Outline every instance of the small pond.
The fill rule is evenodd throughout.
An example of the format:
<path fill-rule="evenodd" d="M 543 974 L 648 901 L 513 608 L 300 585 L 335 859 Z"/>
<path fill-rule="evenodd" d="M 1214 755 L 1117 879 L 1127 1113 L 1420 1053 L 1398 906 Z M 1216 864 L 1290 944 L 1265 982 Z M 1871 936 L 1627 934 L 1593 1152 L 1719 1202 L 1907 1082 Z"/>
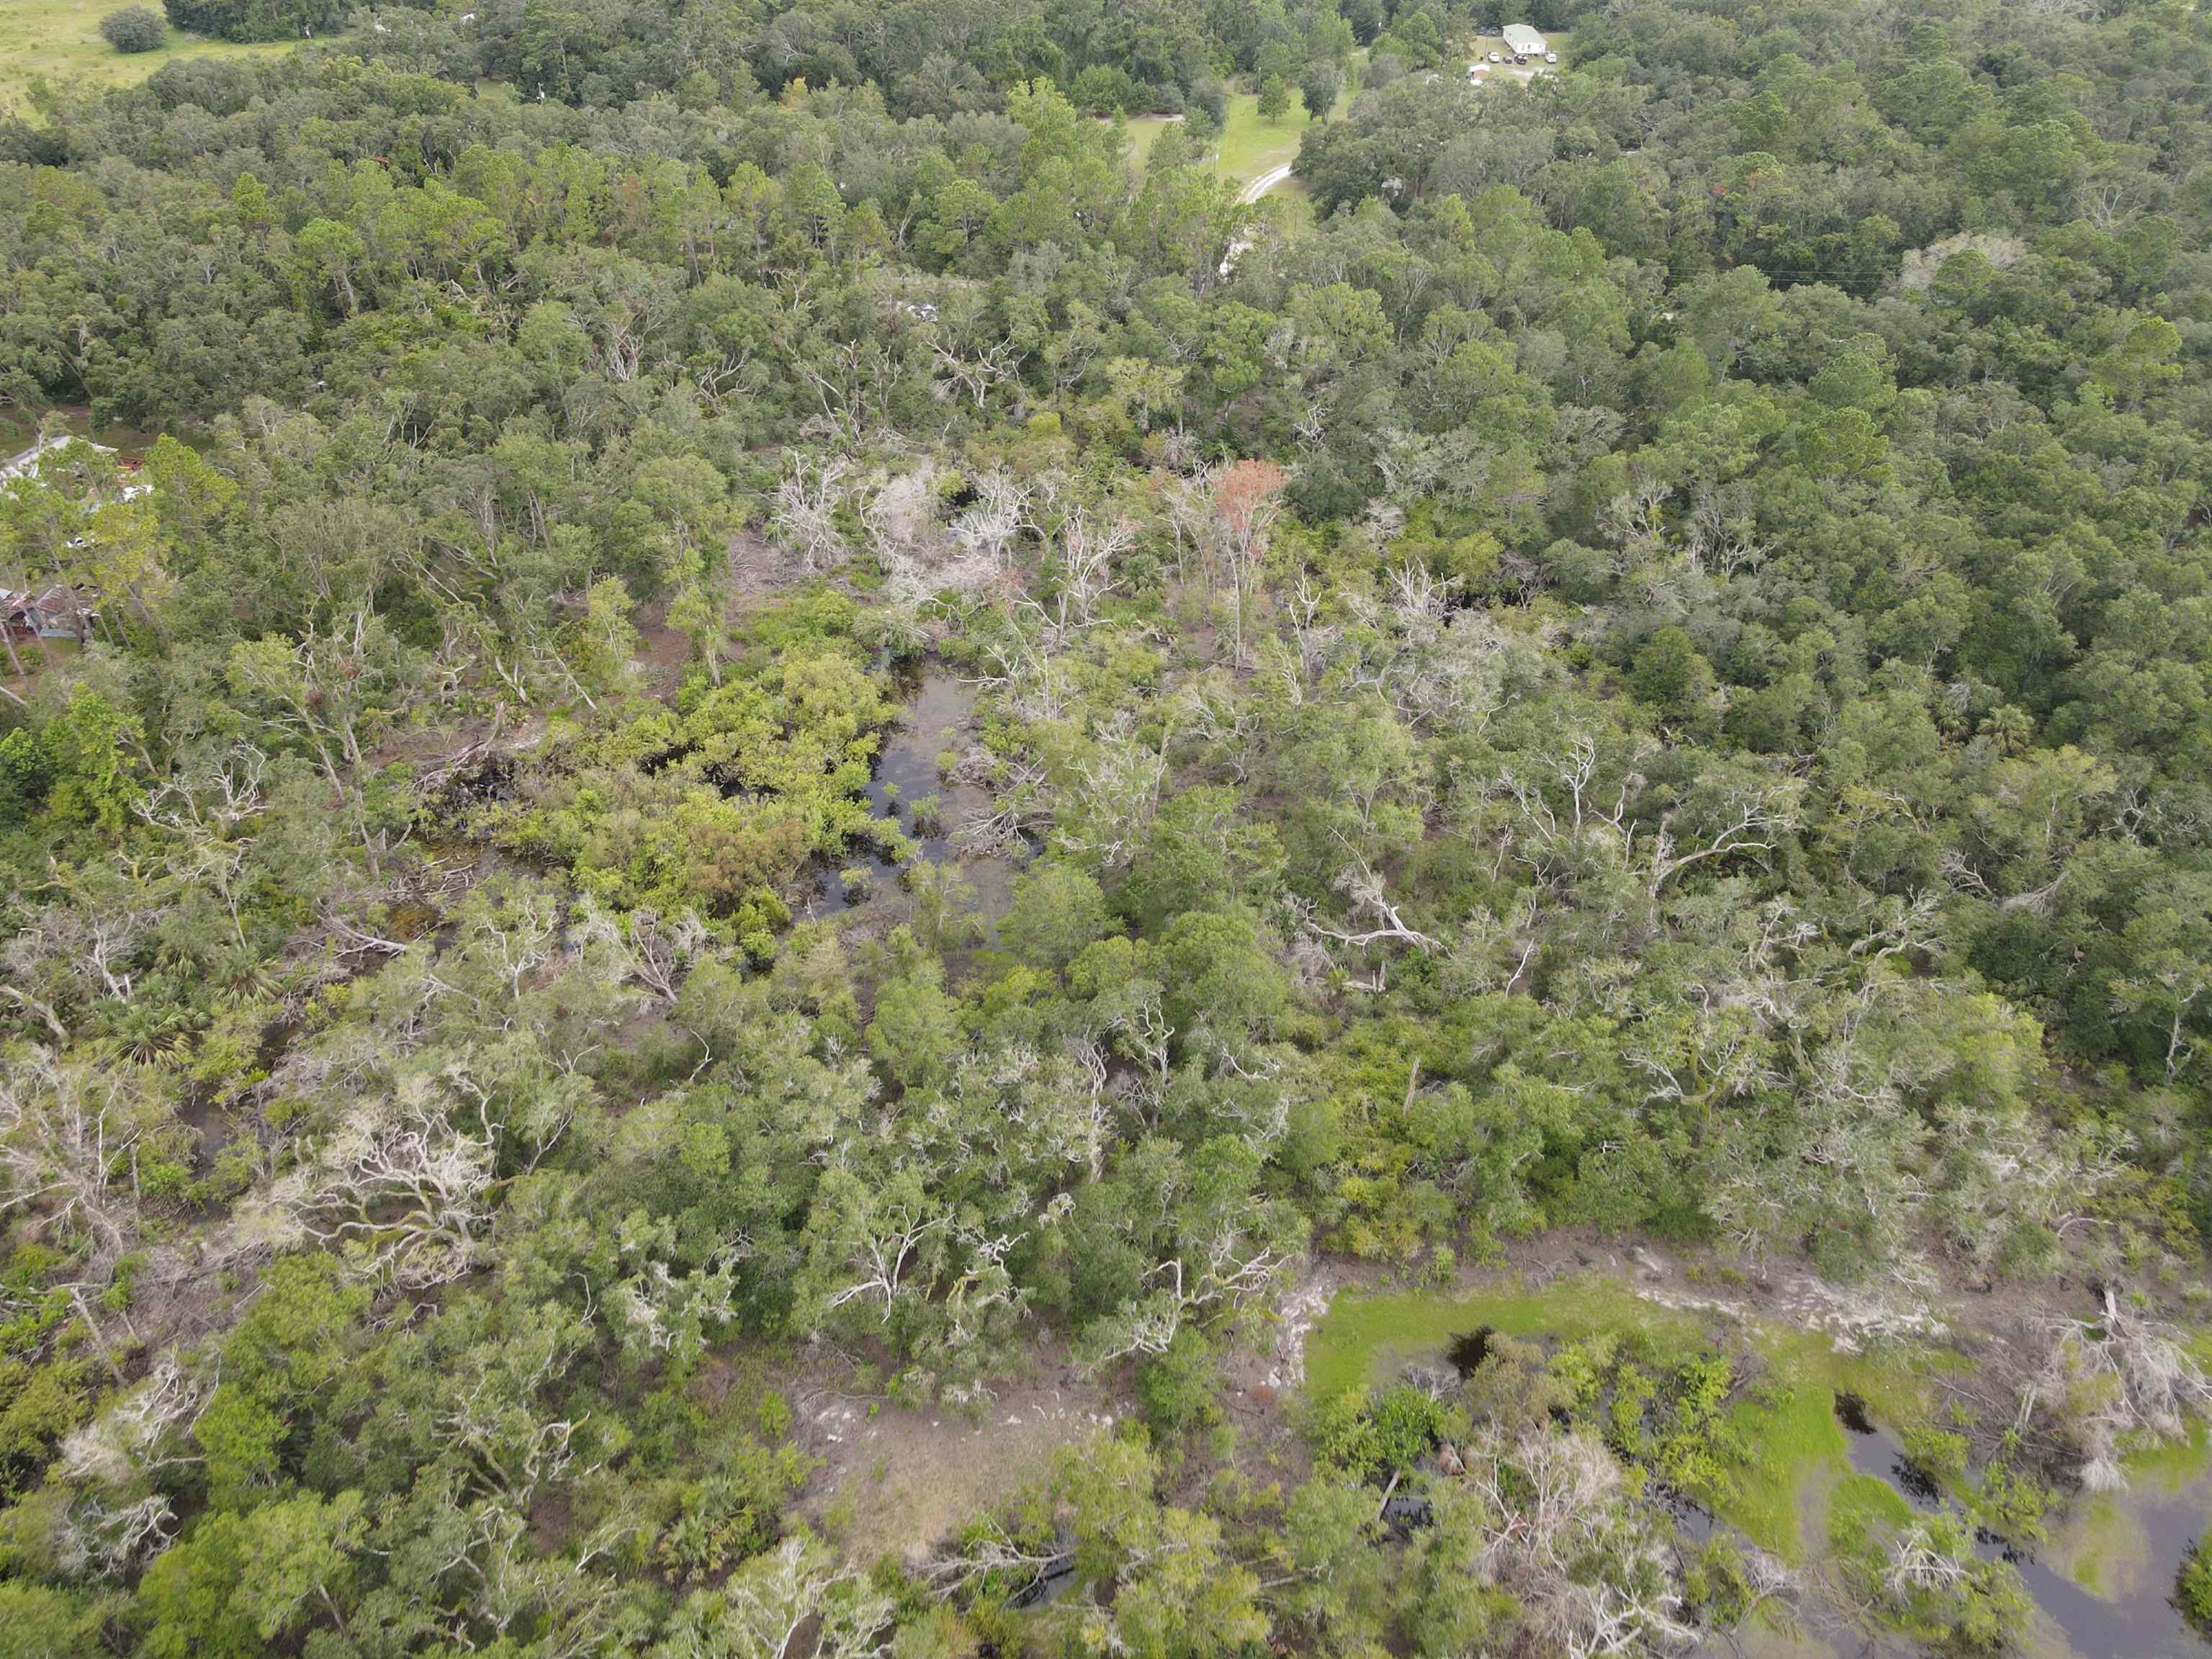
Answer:
<path fill-rule="evenodd" d="M 941 780 L 938 757 L 947 752 L 963 753 L 975 741 L 975 690 L 941 667 L 933 666 L 902 681 L 910 689 L 907 709 L 884 738 L 866 793 L 872 817 L 908 837 L 919 860 L 939 866 L 956 865 L 973 892 L 972 909 L 988 921 L 1003 913 L 1011 896 L 1011 881 L 1022 862 L 1018 857 L 964 857 L 955 846 L 955 832 L 969 815 L 991 806 L 989 792 L 973 784 L 948 784 Z M 822 918 L 880 905 L 887 908 L 901 892 L 901 865 L 872 843 L 856 846 L 838 868 L 828 871 L 808 914 Z M 926 834 L 916 834 L 916 805 L 933 796 L 939 808 Z"/>
<path fill-rule="evenodd" d="M 2051 1543 L 2030 1556 L 1986 1536 L 1978 1547 L 1985 1556 L 2005 1556 L 2017 1569 L 2039 1615 L 2023 1651 L 2044 1659 L 2212 1659 L 2212 1644 L 2185 1626 L 2172 1600 L 2180 1565 L 2212 1517 L 2212 1467 L 2203 1431 L 2191 1447 L 2131 1464 L 2130 1490 L 2112 1495 L 2074 1494 L 2056 1509 Z M 1391 1379 L 1408 1364 L 1467 1370 L 1480 1362 L 1493 1334 L 1548 1341 L 1611 1329 L 1680 1328 L 1683 1316 L 1655 1306 L 1603 1278 L 1560 1281 L 1544 1290 L 1460 1300 L 1435 1293 L 1340 1297 L 1306 1346 L 1307 1391 L 1322 1396 Z M 1805 1470 L 1800 1496 L 1814 1501 L 1844 1469 L 1891 1486 L 1909 1506 L 1927 1512 L 1945 1501 L 1940 1490 L 1909 1465 L 1898 1437 L 1840 1383 L 1830 1392 L 1824 1369 L 1807 1369 L 1799 1382 L 1833 1401 L 1842 1462 L 1824 1451 Z M 1869 1642 L 1844 1609 L 1823 1605 L 1814 1590 L 1803 1605 L 1808 1629 L 1796 1638 L 1750 1629 L 1708 1640 L 1697 1653 L 1791 1656 L 1910 1653 L 1915 1650 L 1888 1637 Z M 1668 1504 L 1686 1546 L 1694 1546 L 1725 1526 L 1700 1507 L 1683 1501 Z M 1809 1591 L 1820 1579 L 1816 1565 L 1804 1576 Z"/>
<path fill-rule="evenodd" d="M 2212 1644 L 2185 1624 L 2171 1598 L 2182 1563 L 2206 1526 L 2212 1498 L 2203 1478 L 2167 1483 L 2138 1475 L 2125 1493 L 2077 1496 L 2057 1518 L 2054 1546 L 2062 1549 L 2093 1511 L 2118 1558 L 2097 1564 L 2107 1595 L 2100 1595 L 2056 1569 L 2048 1549 L 2031 1555 L 1984 1534 L 1978 1549 L 1985 1559 L 2001 1557 L 2014 1565 L 2037 1607 L 2056 1630 L 2043 1632 L 2042 1651 L 2071 1653 L 2089 1659 L 2212 1659 Z M 1908 1462 L 1898 1437 L 1870 1417 L 1855 1396 L 1838 1394 L 1836 1412 L 1848 1435 L 1847 1455 L 1854 1473 L 1884 1480 L 1915 1509 L 1927 1513 L 1942 1506 L 1942 1492 Z"/>

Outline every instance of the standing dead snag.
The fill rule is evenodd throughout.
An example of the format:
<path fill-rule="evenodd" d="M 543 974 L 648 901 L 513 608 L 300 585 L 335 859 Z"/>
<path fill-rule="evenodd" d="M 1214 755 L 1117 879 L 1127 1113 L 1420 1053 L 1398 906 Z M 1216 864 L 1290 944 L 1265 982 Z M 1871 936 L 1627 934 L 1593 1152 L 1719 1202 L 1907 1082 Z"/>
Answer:
<path fill-rule="evenodd" d="M 813 463 L 804 455 L 793 454 L 790 471 L 777 486 L 770 517 L 771 531 L 783 545 L 803 558 L 808 574 L 817 574 L 842 564 L 850 550 L 836 516 L 850 491 L 847 480 L 855 469 L 847 458 L 832 457 Z"/>
<path fill-rule="evenodd" d="M 1478 1530 L 1466 1565 L 1471 1579 L 1503 1586 L 1521 1600 L 1526 1627 L 1544 1650 L 1583 1659 L 1686 1646 L 1695 1633 L 1681 1619 L 1684 1603 L 1670 1552 L 1626 1493 L 1620 1466 L 1589 1428 L 1562 1430 L 1547 1422 L 1510 1435 L 1498 1425 L 1485 1425 L 1464 1447 L 1461 1483 L 1480 1499 Z"/>
<path fill-rule="evenodd" d="M 1285 473 L 1271 460 L 1237 460 L 1215 471 L 1200 471 L 1188 480 L 1177 480 L 1168 490 L 1168 510 L 1180 556 L 1186 541 L 1197 555 L 1208 586 L 1217 591 L 1227 583 L 1234 613 L 1237 669 L 1245 666 L 1245 617 L 1260 592 L 1261 566 L 1267 556 L 1267 537 L 1280 510 Z"/>
<path fill-rule="evenodd" d="M 975 408 L 981 410 L 992 390 L 1014 378 L 1025 355 L 1010 339 L 977 344 L 968 349 L 952 349 L 933 338 L 929 345 L 939 374 L 931 381 L 932 396 L 942 403 L 963 395 L 972 399 Z"/>
<path fill-rule="evenodd" d="M 1127 710 L 1118 712 L 1099 733 L 1091 756 L 1076 765 L 1077 784 L 1073 791 L 1078 815 L 1065 822 L 1055 840 L 1064 848 L 1095 858 L 1104 868 L 1121 868 L 1137 856 L 1155 816 L 1168 778 L 1165 738 L 1156 746 L 1141 739 Z"/>
<path fill-rule="evenodd" d="M 1280 465 L 1265 460 L 1250 459 L 1234 462 L 1213 476 L 1213 504 L 1218 519 L 1222 562 L 1231 584 L 1234 620 L 1234 662 L 1240 671 L 1247 665 L 1246 626 L 1248 613 L 1258 596 L 1269 533 L 1279 511 L 1279 496 L 1287 477 Z"/>
<path fill-rule="evenodd" d="M 665 923 L 653 908 L 641 908 L 618 916 L 603 908 L 594 898 L 586 897 L 577 933 L 579 945 L 602 952 L 607 966 L 624 981 L 641 985 L 661 1002 L 672 1005 L 677 1000 L 683 978 L 711 941 L 709 931 L 694 911 L 687 910 L 672 923 Z"/>
<path fill-rule="evenodd" d="M 1026 597 L 1017 602 L 1016 610 L 1035 616 L 1047 653 L 1061 652 L 1094 623 L 1098 603 L 1120 586 L 1118 566 L 1135 543 L 1135 529 L 1125 520 L 1115 519 L 1102 527 L 1094 526 L 1081 507 L 1070 511 L 1062 532 L 1060 580 L 1052 609 Z"/>
<path fill-rule="evenodd" d="M 125 1068 L 93 1069 L 62 1063 L 46 1051 L 35 1049 L 0 1069 L 0 1218 L 20 1206 L 56 1236 L 82 1235 L 89 1250 L 84 1276 L 100 1283 L 138 1237 L 136 1170 L 139 1143 L 149 1124 L 158 1121 L 161 1104 L 137 1093 Z"/>
<path fill-rule="evenodd" d="M 496 1136 L 484 1098 L 478 1096 L 480 1133 L 472 1133 L 454 1123 L 450 1098 L 428 1075 L 404 1076 L 391 1098 L 366 1098 L 292 1171 L 270 1188 L 266 1206 L 273 1243 L 303 1238 L 345 1251 L 357 1271 L 380 1277 L 402 1288 L 420 1289 L 450 1282 L 474 1266 L 490 1219 Z"/>

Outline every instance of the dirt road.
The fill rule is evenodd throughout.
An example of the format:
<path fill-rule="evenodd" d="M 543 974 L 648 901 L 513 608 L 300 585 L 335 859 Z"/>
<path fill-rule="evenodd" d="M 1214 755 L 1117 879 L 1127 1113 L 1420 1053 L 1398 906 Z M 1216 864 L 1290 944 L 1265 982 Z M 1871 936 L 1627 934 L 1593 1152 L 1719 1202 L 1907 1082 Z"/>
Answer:
<path fill-rule="evenodd" d="M 1284 163 L 1260 175 L 1245 185 L 1240 195 L 1239 200 L 1247 204 L 1255 203 L 1290 178 L 1292 171 L 1292 163 Z"/>

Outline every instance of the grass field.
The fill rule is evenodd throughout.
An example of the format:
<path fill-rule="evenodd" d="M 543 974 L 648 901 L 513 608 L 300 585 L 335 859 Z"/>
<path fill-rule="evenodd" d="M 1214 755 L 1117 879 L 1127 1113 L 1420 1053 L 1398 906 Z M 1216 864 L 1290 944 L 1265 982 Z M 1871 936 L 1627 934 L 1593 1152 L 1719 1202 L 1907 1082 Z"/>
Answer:
<path fill-rule="evenodd" d="M 1802 1560 L 1817 1542 L 1805 1534 L 1807 1492 L 1849 1474 L 1848 1437 L 1836 1414 L 1836 1396 L 1844 1391 L 1857 1395 L 1877 1421 L 1896 1431 L 1927 1424 L 1933 1409 L 1930 1385 L 1921 1369 L 1900 1356 L 1885 1358 L 1837 1352 L 1826 1336 L 1806 1332 L 1767 1331 L 1758 1340 L 1776 1387 L 1768 1399 L 1741 1399 L 1730 1407 L 1728 1421 L 1748 1455 L 1723 1517 L 1788 1559 Z M 1917 1358 L 1929 1370 L 1952 1362 L 1949 1356 L 1934 1351 Z"/>
<path fill-rule="evenodd" d="M 1303 134 L 1311 118 L 1294 92 L 1288 112 L 1274 122 L 1260 117 L 1256 94 L 1236 93 L 1228 100 L 1223 131 L 1214 149 L 1215 167 L 1220 175 L 1245 184 L 1296 158 Z M 1134 164 L 1141 170 L 1170 117 L 1148 116 L 1128 120 L 1127 127 Z M 1358 63 L 1332 110 L 1332 118 L 1342 118 L 1357 91 Z M 1278 187 L 1278 191 L 1294 190 L 1295 180 Z"/>
<path fill-rule="evenodd" d="M 1223 131 L 1213 149 L 1214 166 L 1220 175 L 1244 184 L 1297 157 L 1301 136 L 1310 119 L 1302 104 L 1294 100 L 1291 112 L 1272 123 L 1259 117 L 1256 94 L 1236 93 L 1229 98 Z M 1127 123 L 1134 162 L 1141 169 L 1170 117 L 1143 117 Z"/>
<path fill-rule="evenodd" d="M 1632 1327 L 1654 1332 L 1670 1329 L 1693 1335 L 1698 1327 L 1693 1318 L 1662 1309 L 1609 1282 L 1585 1276 L 1538 1293 L 1483 1295 L 1462 1299 L 1438 1293 L 1346 1295 L 1338 1299 L 1309 1340 L 1305 1358 L 1305 1391 L 1311 1399 L 1326 1400 L 1354 1387 L 1387 1382 L 1404 1362 L 1440 1352 L 1454 1336 L 1485 1325 L 1506 1335 L 1522 1338 L 1544 1335 L 1571 1340 Z"/>
<path fill-rule="evenodd" d="M 179 57 L 220 55 L 270 55 L 290 50 L 290 43 L 241 45 L 208 40 L 171 27 L 166 46 L 155 52 L 127 55 L 112 49 L 97 33 L 100 18 L 130 0 L 0 0 L 0 108 L 21 109 L 30 81 L 37 76 L 58 82 L 79 79 L 100 85 L 119 85 L 142 81 L 164 64 Z"/>
<path fill-rule="evenodd" d="M 1154 143 L 1172 118 L 1163 116 L 1146 116 L 1130 118 L 1125 125 L 1134 165 L 1140 172 L 1146 163 Z"/>
<path fill-rule="evenodd" d="M 1261 118 L 1256 94 L 1237 94 L 1230 97 L 1224 124 L 1216 149 L 1217 167 L 1226 177 L 1247 182 L 1297 157 L 1302 134 L 1310 120 L 1303 102 L 1293 94 L 1288 112 L 1273 123 Z"/>

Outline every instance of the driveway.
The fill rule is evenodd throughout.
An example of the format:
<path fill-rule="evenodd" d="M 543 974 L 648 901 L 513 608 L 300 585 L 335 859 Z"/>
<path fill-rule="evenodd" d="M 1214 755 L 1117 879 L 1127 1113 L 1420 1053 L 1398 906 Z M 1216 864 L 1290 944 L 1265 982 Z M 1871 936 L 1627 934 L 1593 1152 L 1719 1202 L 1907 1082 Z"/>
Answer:
<path fill-rule="evenodd" d="M 1241 191 L 1239 200 L 1246 204 L 1255 203 L 1290 178 L 1292 171 L 1292 163 L 1285 163 L 1271 169 L 1250 181 Z"/>

